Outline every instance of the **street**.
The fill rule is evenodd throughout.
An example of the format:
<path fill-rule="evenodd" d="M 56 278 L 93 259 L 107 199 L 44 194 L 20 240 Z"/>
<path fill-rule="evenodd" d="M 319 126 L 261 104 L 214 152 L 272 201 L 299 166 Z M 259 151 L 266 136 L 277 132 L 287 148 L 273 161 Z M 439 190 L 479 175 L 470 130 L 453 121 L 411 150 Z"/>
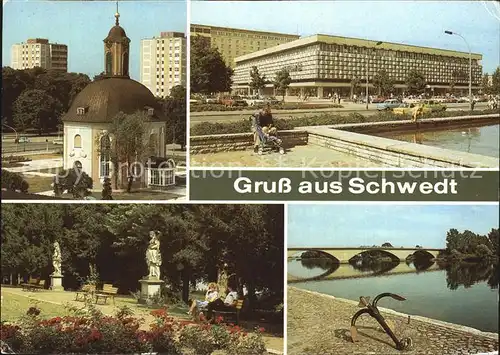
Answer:
<path fill-rule="evenodd" d="M 50 151 L 58 148 L 62 150 L 64 146 L 60 145 L 54 145 L 50 139 L 48 143 L 44 142 L 34 142 L 30 141 L 29 143 L 14 143 L 14 139 L 7 139 L 2 142 L 2 154 L 14 153 L 21 152 L 49 150 Z"/>
<path fill-rule="evenodd" d="M 342 103 L 343 108 L 331 108 L 313 109 L 309 110 L 305 109 L 289 110 L 273 110 L 273 118 L 291 118 L 317 115 L 321 113 L 336 113 L 346 115 L 354 112 L 366 116 L 372 115 L 376 113 L 376 104 L 369 105 L 369 110 L 366 111 L 365 104 Z M 211 111 L 199 112 L 190 112 L 190 127 L 201 122 L 210 122 L 214 123 L 231 122 L 243 120 L 247 120 L 256 110 L 242 110 L 240 111 L 233 111 L 215 112 Z M 468 103 L 452 103 L 450 104 L 446 104 L 448 111 L 468 110 Z M 487 108 L 487 102 L 476 103 L 475 110 L 482 110 Z"/>

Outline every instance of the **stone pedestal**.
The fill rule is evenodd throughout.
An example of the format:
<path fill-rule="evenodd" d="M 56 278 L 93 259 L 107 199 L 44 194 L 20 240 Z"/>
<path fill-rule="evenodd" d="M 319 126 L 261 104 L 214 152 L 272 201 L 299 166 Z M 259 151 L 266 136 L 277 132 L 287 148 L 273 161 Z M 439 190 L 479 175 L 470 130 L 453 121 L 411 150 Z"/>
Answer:
<path fill-rule="evenodd" d="M 64 291 L 64 289 L 62 286 L 62 280 L 63 276 L 61 275 L 56 275 L 52 274 L 51 276 L 50 274 L 51 282 L 51 290 L 56 291 Z"/>
<path fill-rule="evenodd" d="M 151 298 L 158 294 L 161 294 L 161 289 L 164 283 L 165 282 L 157 278 L 145 278 L 138 281 L 141 285 L 141 290 L 140 294 L 139 303 L 146 303 L 147 299 Z"/>

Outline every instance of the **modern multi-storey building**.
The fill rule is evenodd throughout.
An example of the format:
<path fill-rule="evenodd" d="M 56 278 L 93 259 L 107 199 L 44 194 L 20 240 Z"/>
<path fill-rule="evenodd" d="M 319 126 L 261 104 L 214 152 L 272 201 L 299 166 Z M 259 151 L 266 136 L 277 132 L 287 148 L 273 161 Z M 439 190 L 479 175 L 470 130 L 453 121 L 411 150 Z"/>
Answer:
<path fill-rule="evenodd" d="M 68 50 L 67 45 L 61 44 L 49 43 L 48 39 L 43 39 L 38 38 L 34 39 L 29 39 L 24 43 L 11 45 L 11 65 L 13 69 L 28 69 L 36 67 L 40 67 L 46 69 L 50 69 L 62 71 L 67 71 L 68 61 Z"/>
<path fill-rule="evenodd" d="M 272 47 L 298 39 L 298 35 L 285 34 L 279 33 L 241 29 L 211 26 L 207 25 L 191 24 L 191 36 L 200 36 L 209 38 L 212 46 L 218 48 L 227 65 L 233 68 L 235 67 L 234 58 L 243 55 Z"/>
<path fill-rule="evenodd" d="M 327 97 L 336 93 L 344 97 L 350 95 L 353 80 L 358 82 L 354 94 L 364 95 L 367 69 L 370 94 L 376 94 L 372 83 L 375 75 L 384 70 L 393 81 L 396 93 L 403 93 L 408 90 L 405 82 L 408 74 L 413 68 L 425 76 L 429 93 L 438 94 L 452 90 L 465 92 L 468 88 L 469 76 L 469 53 L 441 49 L 334 36 L 318 34 L 235 58 L 236 65 L 234 77 L 233 91 L 249 91 L 250 73 L 253 65 L 272 82 L 276 72 L 284 68 L 288 69 L 292 80 L 286 96 L 307 96 Z M 479 90 L 482 74 L 482 55 L 472 53 L 472 90 Z M 268 84 L 264 92 L 271 94 L 273 90 L 272 84 Z"/>
<path fill-rule="evenodd" d="M 184 33 L 174 32 L 161 32 L 160 37 L 149 39 L 145 39 L 141 41 L 140 69 L 140 82 L 150 90 L 155 96 L 164 98 L 169 95 L 172 87 L 179 85 L 186 86 L 186 37 Z"/>

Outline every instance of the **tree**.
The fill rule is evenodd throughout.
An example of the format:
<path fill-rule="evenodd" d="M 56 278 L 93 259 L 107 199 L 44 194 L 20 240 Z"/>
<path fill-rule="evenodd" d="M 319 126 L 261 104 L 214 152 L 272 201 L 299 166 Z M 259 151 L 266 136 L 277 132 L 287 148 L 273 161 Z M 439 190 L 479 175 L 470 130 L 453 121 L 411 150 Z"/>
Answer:
<path fill-rule="evenodd" d="M 113 200 L 112 195 L 112 191 L 111 180 L 109 177 L 105 177 L 103 182 L 102 199 L 105 200 Z"/>
<path fill-rule="evenodd" d="M 265 75 L 261 76 L 258 70 L 257 66 L 253 66 L 250 72 L 251 81 L 250 82 L 249 87 L 253 90 L 257 91 L 260 95 L 260 91 L 264 88 L 266 84 L 266 80 Z"/>
<path fill-rule="evenodd" d="M 496 95 L 500 94 L 500 67 L 497 67 L 493 74 L 492 75 L 492 79 L 491 92 Z"/>
<path fill-rule="evenodd" d="M 104 71 L 96 75 L 94 75 L 93 79 L 94 83 L 96 81 L 102 80 L 106 78 L 105 72 Z"/>
<path fill-rule="evenodd" d="M 285 98 L 286 91 L 289 86 L 291 82 L 291 78 L 289 72 L 286 68 L 283 68 L 275 73 L 275 78 L 273 84 L 275 89 L 278 94 L 282 95 L 282 101 L 284 101 L 284 96 Z"/>
<path fill-rule="evenodd" d="M 384 70 L 380 70 L 374 77 L 373 79 L 373 83 L 374 87 L 378 89 L 378 95 L 383 95 L 385 96 L 391 93 L 394 89 L 394 81 L 389 77 L 388 73 Z"/>
<path fill-rule="evenodd" d="M 166 131 L 166 142 L 171 143 L 180 144 L 183 149 L 185 148 L 187 138 L 186 137 L 186 90 L 184 86 L 177 85 L 172 88 L 169 96 L 159 101 L 161 105 L 164 113 L 167 118 L 168 125 Z"/>
<path fill-rule="evenodd" d="M 1 172 L 1 187 L 11 191 L 19 191 L 24 193 L 28 193 L 29 184 L 20 174 L 12 172 L 2 169 Z"/>
<path fill-rule="evenodd" d="M 200 36 L 193 36 L 191 39 L 191 46 L 190 65 L 191 71 L 190 75 L 191 93 L 198 93 L 209 94 L 219 92 L 229 92 L 231 87 L 233 71 L 230 67 L 226 65 L 218 49 L 211 47 L 209 39 L 204 38 Z"/>
<path fill-rule="evenodd" d="M 25 90 L 32 87 L 33 81 L 27 71 L 17 70 L 7 67 L 2 67 L 2 87 L 3 85 L 2 94 L 2 119 L 10 126 L 14 126 L 13 115 L 13 104 L 21 94 Z"/>
<path fill-rule="evenodd" d="M 496 229 L 492 229 L 488 234 L 487 236 L 490 242 L 490 244 L 492 248 L 492 250 L 495 255 L 498 255 L 499 251 L 498 247 L 499 243 L 499 230 L 497 227 Z"/>
<path fill-rule="evenodd" d="M 350 86 L 351 90 L 350 95 L 351 99 L 353 97 L 355 92 L 359 86 L 360 84 L 360 79 L 356 76 L 355 76 L 351 79 Z"/>
<path fill-rule="evenodd" d="M 415 69 L 413 69 L 408 72 L 405 82 L 407 86 L 410 93 L 411 94 L 418 94 L 424 92 L 425 88 L 427 84 L 424 74 Z"/>
<path fill-rule="evenodd" d="M 383 243 L 381 246 L 384 247 L 393 248 L 392 244 L 388 242 Z"/>
<path fill-rule="evenodd" d="M 33 90 L 25 90 L 14 103 L 14 124 L 23 132 L 28 128 L 33 128 L 37 129 L 40 135 L 55 129 L 59 121 L 59 117 L 61 114 L 61 103 L 42 90 L 35 89 Z"/>
<path fill-rule="evenodd" d="M 87 196 L 90 195 L 90 191 L 93 186 L 93 182 L 92 178 L 78 167 L 73 167 L 73 168 L 59 172 L 54 178 L 54 182 L 53 187 L 55 196 L 59 197 L 66 191 L 72 194 L 74 199 L 82 199 Z"/>
<path fill-rule="evenodd" d="M 125 114 L 121 112 L 114 117 L 111 124 L 108 129 L 108 134 L 112 142 L 109 152 L 102 152 L 110 155 L 111 162 L 114 166 L 115 178 L 123 180 L 122 172 L 120 168 L 120 163 L 126 163 L 127 187 L 127 192 L 131 192 L 134 173 L 132 168 L 134 163 L 144 163 L 147 157 L 152 155 L 154 148 L 148 138 L 148 134 L 150 127 L 150 120 L 148 115 L 144 112 L 139 111 L 133 114 Z M 114 184 L 117 185 L 117 179 Z"/>
<path fill-rule="evenodd" d="M 489 75 L 486 73 L 485 73 L 482 78 L 481 83 L 481 90 L 483 94 L 488 94 L 491 92 L 491 88 L 489 80 Z"/>

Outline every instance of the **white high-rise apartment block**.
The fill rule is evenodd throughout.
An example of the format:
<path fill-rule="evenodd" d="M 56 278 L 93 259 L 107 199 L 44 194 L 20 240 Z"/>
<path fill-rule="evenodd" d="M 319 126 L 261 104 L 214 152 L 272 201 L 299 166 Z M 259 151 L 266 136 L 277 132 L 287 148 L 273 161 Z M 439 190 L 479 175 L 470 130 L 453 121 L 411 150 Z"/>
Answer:
<path fill-rule="evenodd" d="M 172 88 L 178 85 L 186 86 L 186 37 L 184 33 L 174 32 L 161 32 L 160 37 L 156 38 L 141 40 L 140 73 L 140 82 L 145 86 L 157 97 L 163 98 L 169 95 Z"/>
<path fill-rule="evenodd" d="M 14 44 L 11 48 L 11 67 L 14 69 L 28 69 L 36 67 L 40 67 L 46 69 L 58 70 L 66 72 L 67 70 L 67 64 L 68 52 L 67 45 L 50 43 L 47 39 L 35 38 L 37 39 L 28 39 L 26 43 Z"/>

